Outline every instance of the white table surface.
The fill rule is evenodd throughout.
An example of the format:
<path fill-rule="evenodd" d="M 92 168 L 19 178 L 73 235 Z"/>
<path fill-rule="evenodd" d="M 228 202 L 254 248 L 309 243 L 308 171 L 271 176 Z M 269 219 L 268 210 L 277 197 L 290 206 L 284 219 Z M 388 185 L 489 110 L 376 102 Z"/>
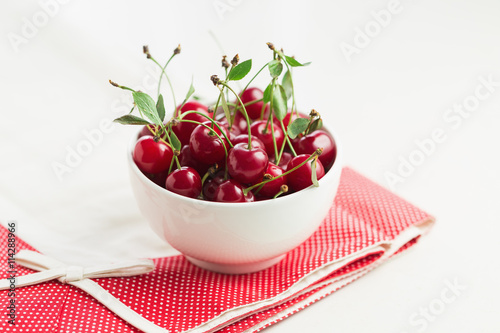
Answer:
<path fill-rule="evenodd" d="M 238 52 L 242 59 L 253 58 L 255 64 L 263 64 L 271 54 L 264 43 L 271 41 L 303 61 L 313 61 L 311 67 L 295 70 L 298 106 L 301 110 L 317 109 L 341 136 L 347 164 L 389 188 L 387 173 L 397 174 L 401 159 L 412 157 L 422 163 L 393 187 L 396 192 L 437 217 L 437 223 L 432 232 L 415 247 L 347 287 L 265 331 L 270 332 L 500 332 L 499 272 L 500 191 L 500 86 L 492 87 L 488 97 L 479 77 L 500 83 L 500 3 L 494 0 L 460 1 L 401 0 L 397 1 L 244 1 L 240 0 L 83 2 L 63 0 L 57 7 L 51 1 L 11 1 L 0 4 L 0 93 L 1 97 L 0 146 L 0 214 L 2 222 L 17 220 L 20 236 L 40 250 L 61 260 L 81 262 L 123 257 L 155 257 L 176 253 L 153 234 L 139 213 L 132 196 L 125 164 L 125 146 L 134 129 L 115 124 L 76 166 L 58 178 L 53 169 L 54 163 L 64 163 L 69 149 L 74 149 L 86 139 L 84 132 L 98 129 L 100 124 L 125 113 L 130 104 L 126 94 L 108 85 L 107 79 L 153 91 L 157 73 L 142 53 L 142 44 L 148 44 L 154 56 L 164 62 L 178 43 L 182 43 L 182 54 L 173 61 L 169 70 L 181 100 L 193 76 L 198 95 L 210 99 L 217 93 L 208 76 L 219 72 L 220 51 L 209 31 L 216 35 L 229 57 Z M 430 138 L 439 127 L 446 139 L 420 161 L 416 141 Z M 348 44 L 354 47 L 357 29 L 372 28 L 372 38 L 348 58 L 340 49 Z M 473 103 L 478 89 L 481 99 L 475 109 L 462 115 L 448 113 L 454 104 Z M 393 8 L 390 22 L 378 32 L 372 13 Z M 451 295 L 446 288 L 453 281 L 466 288 Z M 418 312 L 432 307 L 428 320 Z M 52 15 L 44 21 L 43 2 Z M 28 24 L 35 22 L 39 27 L 29 30 Z"/>

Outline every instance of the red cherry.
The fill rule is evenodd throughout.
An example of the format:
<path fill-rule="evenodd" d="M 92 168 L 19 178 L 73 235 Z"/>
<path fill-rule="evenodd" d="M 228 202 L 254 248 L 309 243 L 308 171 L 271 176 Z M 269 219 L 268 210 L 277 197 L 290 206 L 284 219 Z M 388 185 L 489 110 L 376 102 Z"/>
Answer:
<path fill-rule="evenodd" d="M 311 174 L 312 176 L 311 161 L 309 161 L 299 168 L 287 175 L 288 179 L 288 185 L 291 189 L 295 191 L 299 191 L 312 185 Z M 304 161 L 311 156 L 308 154 L 303 154 L 295 157 L 290 161 L 287 167 L 287 170 L 290 170 Z M 319 180 L 324 176 L 325 172 L 321 161 L 317 160 L 316 171 L 317 179 Z"/>
<path fill-rule="evenodd" d="M 311 154 L 319 148 L 323 148 L 323 153 L 319 157 L 319 159 L 322 163 L 326 170 L 329 170 L 333 163 L 335 159 L 337 150 L 336 145 L 331 136 L 326 132 L 322 130 L 317 130 L 302 137 L 298 141 L 294 147 L 298 155 L 299 154 Z"/>
<path fill-rule="evenodd" d="M 241 93 L 240 98 L 244 105 L 245 104 L 256 100 L 263 99 L 263 91 L 258 88 L 253 87 L 247 89 Z M 250 119 L 256 119 L 260 118 L 262 110 L 263 105 L 265 104 L 261 101 L 245 106 L 245 108 Z"/>
<path fill-rule="evenodd" d="M 229 125 L 226 118 L 222 118 L 224 119 L 219 120 L 219 123 L 223 125 L 225 129 L 229 132 L 229 137 L 232 143 L 232 139 L 237 136 L 242 134 L 239 128 L 238 128 L 234 123 L 230 130 L 229 127 Z"/>
<path fill-rule="evenodd" d="M 197 111 L 208 114 L 208 107 L 196 101 L 187 101 L 180 109 L 180 104 L 177 108 L 177 112 L 181 111 L 181 113 L 185 112 L 186 111 Z"/>
<path fill-rule="evenodd" d="M 259 120 L 254 122 L 251 126 L 251 135 L 252 135 L 260 139 L 264 144 L 269 155 L 270 156 L 274 155 L 274 147 L 271 128 L 271 124 L 268 125 L 266 133 L 263 132 L 266 128 L 267 121 L 263 120 Z M 276 140 L 278 151 L 283 143 L 284 139 L 284 135 L 282 130 L 279 126 L 274 126 L 274 135 Z"/>
<path fill-rule="evenodd" d="M 204 184 L 203 185 L 203 197 L 208 200 L 213 201 L 215 197 L 215 193 L 220 184 L 225 181 L 224 177 L 224 173 L 223 171 L 219 171 L 213 178 L 206 180 Z"/>
<path fill-rule="evenodd" d="M 252 147 L 255 148 L 260 148 L 266 151 L 265 145 L 264 144 L 261 140 L 256 137 L 252 135 L 251 137 Z M 235 137 L 235 138 L 230 141 L 235 145 L 239 143 L 247 143 L 248 145 L 248 134 L 242 134 Z"/>
<path fill-rule="evenodd" d="M 200 177 L 196 170 L 190 167 L 181 167 L 181 169 L 178 169 L 169 174 L 166 180 L 165 186 L 167 190 L 171 191 L 180 195 L 192 198 L 197 198 L 201 192 L 202 188 L 201 178 Z"/>
<path fill-rule="evenodd" d="M 152 136 L 154 135 L 153 132 L 156 133 L 158 126 L 156 125 L 145 125 L 140 132 L 138 136 L 138 139 L 142 137 L 147 135 Z"/>
<path fill-rule="evenodd" d="M 242 134 L 247 134 L 248 132 L 248 128 L 246 119 L 241 111 L 238 111 L 234 117 L 233 128 L 235 127 L 239 129 L 241 135 Z"/>
<path fill-rule="evenodd" d="M 215 192 L 214 201 L 221 202 L 251 202 L 256 200 L 252 192 L 250 190 L 246 196 L 244 195 L 242 186 L 238 182 L 233 179 L 229 179 L 220 184 Z"/>
<path fill-rule="evenodd" d="M 281 158 L 278 165 L 280 167 L 285 171 L 288 170 L 286 169 L 288 164 L 291 160 L 293 157 L 293 155 L 291 153 L 284 151 L 282 154 Z"/>
<path fill-rule="evenodd" d="M 298 116 L 297 117 L 297 112 L 293 112 L 293 114 L 290 109 L 283 120 L 283 123 L 286 129 L 288 126 L 288 125 L 298 118 L 308 118 L 310 117 L 300 112 L 298 112 Z"/>
<path fill-rule="evenodd" d="M 258 195 L 265 197 L 272 198 L 281 190 L 281 186 L 287 183 L 287 176 L 283 176 L 263 185 L 261 189 L 259 190 Z M 272 163 L 269 163 L 265 173 L 271 175 L 272 177 L 276 177 L 281 175 L 285 172 L 282 168 Z M 265 179 L 261 179 L 261 181 L 263 180 Z"/>
<path fill-rule="evenodd" d="M 255 184 L 261 180 L 268 165 L 268 157 L 265 151 L 260 148 L 254 148 L 248 149 L 248 143 L 238 143 L 229 151 L 227 162 L 228 171 L 231 177 L 243 184 Z"/>
<path fill-rule="evenodd" d="M 208 170 L 210 166 L 210 165 L 205 164 L 197 160 L 192 154 L 188 144 L 183 146 L 180 152 L 179 159 L 181 166 L 188 166 L 194 168 L 200 175 L 204 175 Z"/>
<path fill-rule="evenodd" d="M 168 175 L 168 169 L 164 171 L 163 172 L 151 174 L 152 173 L 144 173 L 145 176 L 160 187 L 165 188 L 165 182 Z"/>
<path fill-rule="evenodd" d="M 161 141 L 156 142 L 152 136 L 143 136 L 136 143 L 133 153 L 133 159 L 140 170 L 146 173 L 159 173 L 169 169 L 173 156 L 173 151 L 168 145 Z"/>
<path fill-rule="evenodd" d="M 208 128 L 199 124 L 191 134 L 189 145 L 192 155 L 199 161 L 206 164 L 213 164 L 225 159 L 225 155 L 224 144 L 229 151 L 229 146 L 226 140 L 218 128 L 214 124 L 213 130 L 223 139 L 222 141 Z M 203 124 L 211 128 L 211 121 L 203 122 Z M 226 135 L 228 135 L 227 129 L 224 128 L 223 125 L 217 122 L 225 132 Z"/>
<path fill-rule="evenodd" d="M 198 126 L 196 123 L 185 122 L 181 122 L 171 128 L 180 141 L 182 145 L 189 144 L 190 136 L 195 128 Z M 194 121 L 198 123 L 202 123 L 208 121 L 207 118 L 199 114 L 192 113 L 183 117 L 183 120 L 189 120 Z M 199 111 L 205 114 L 208 116 L 208 112 L 204 111 Z M 185 113 L 183 112 L 181 111 L 181 113 Z"/>

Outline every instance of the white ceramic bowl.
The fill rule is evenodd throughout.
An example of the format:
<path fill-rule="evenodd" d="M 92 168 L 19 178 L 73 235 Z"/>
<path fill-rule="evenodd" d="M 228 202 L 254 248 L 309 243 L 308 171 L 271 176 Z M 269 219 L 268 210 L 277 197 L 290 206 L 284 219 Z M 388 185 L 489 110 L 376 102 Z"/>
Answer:
<path fill-rule="evenodd" d="M 236 274 L 249 273 L 264 269 L 280 261 L 286 254 L 309 238 L 322 222 L 333 202 L 337 190 L 342 168 L 342 148 L 337 137 L 330 131 L 337 146 L 337 155 L 334 165 L 319 182 L 319 187 L 310 187 L 301 191 L 276 199 L 246 203 L 222 203 L 199 200 L 181 196 L 158 186 L 143 175 L 133 161 L 132 153 L 136 140 L 136 135 L 131 141 L 128 151 L 128 163 L 133 191 L 141 212 L 148 220 L 152 228 L 159 236 L 184 255 L 191 263 L 206 269 L 223 273 Z"/>

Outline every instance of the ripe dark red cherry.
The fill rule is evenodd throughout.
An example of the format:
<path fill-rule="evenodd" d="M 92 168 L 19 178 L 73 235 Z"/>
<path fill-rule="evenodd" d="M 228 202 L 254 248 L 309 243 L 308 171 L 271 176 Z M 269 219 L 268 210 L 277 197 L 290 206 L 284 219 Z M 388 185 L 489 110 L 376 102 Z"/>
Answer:
<path fill-rule="evenodd" d="M 220 184 L 225 181 L 224 177 L 224 173 L 223 171 L 219 171 L 214 177 L 207 180 L 205 182 L 203 185 L 203 197 L 208 200 L 213 201 L 215 197 L 215 193 Z"/>
<path fill-rule="evenodd" d="M 181 165 L 182 166 L 188 166 L 193 168 L 197 171 L 199 175 L 204 175 L 208 170 L 210 166 L 199 161 L 193 156 L 189 147 L 189 145 L 184 145 L 181 150 L 178 158 Z"/>
<path fill-rule="evenodd" d="M 311 154 L 319 148 L 323 148 L 323 153 L 319 157 L 319 159 L 322 163 L 325 169 L 328 171 L 333 164 L 336 156 L 336 145 L 331 136 L 326 132 L 322 130 L 317 130 L 302 137 L 298 141 L 294 147 L 298 155 L 299 154 Z"/>
<path fill-rule="evenodd" d="M 146 177 L 159 186 L 163 188 L 165 188 L 165 185 L 166 179 L 168 175 L 168 169 L 164 171 L 163 172 L 151 174 L 152 173 L 144 173 Z"/>
<path fill-rule="evenodd" d="M 193 123 L 186 122 L 182 122 L 172 127 L 172 129 L 183 145 L 189 144 L 190 134 L 191 136 L 192 131 L 196 128 L 197 124 Z M 182 114 L 188 111 L 197 111 L 205 115 L 209 116 L 208 107 L 196 101 L 188 101 L 181 109 L 179 105 L 176 112 L 177 115 Z M 199 114 L 192 113 L 187 115 L 182 119 L 188 120 L 195 121 L 199 123 L 207 121 L 207 118 Z"/>
<path fill-rule="evenodd" d="M 189 144 L 190 137 L 193 131 L 198 125 L 195 123 L 181 122 L 176 125 L 171 127 L 174 133 L 175 133 L 182 145 Z M 185 120 L 196 121 L 197 123 L 201 123 L 207 121 L 207 118 L 199 114 L 191 113 L 182 118 Z M 208 112 L 204 111 L 206 112 L 201 112 L 208 116 Z"/>
<path fill-rule="evenodd" d="M 263 185 L 261 189 L 259 190 L 258 195 L 269 198 L 273 197 L 281 190 L 281 186 L 287 183 L 287 176 L 283 176 Z M 281 175 L 285 172 L 282 168 L 272 163 L 269 163 L 265 173 L 271 175 L 273 178 Z M 260 179 L 263 180 L 265 179 Z"/>
<path fill-rule="evenodd" d="M 308 187 L 313 184 L 311 178 L 312 173 L 311 164 L 312 160 L 306 163 L 302 166 L 296 170 L 287 175 L 288 179 L 288 185 L 291 189 L 295 191 L 299 191 Z M 287 170 L 290 170 L 304 161 L 311 156 L 308 154 L 303 154 L 295 157 L 290 161 L 287 167 Z M 325 174 L 325 172 L 321 161 L 317 160 L 316 170 L 317 180 L 321 179 Z"/>
<path fill-rule="evenodd" d="M 247 134 L 248 132 L 248 128 L 246 119 L 241 111 L 238 111 L 234 117 L 233 128 L 235 127 L 238 128 L 241 134 Z"/>
<path fill-rule="evenodd" d="M 140 138 L 147 135 L 152 136 L 154 135 L 153 132 L 156 132 L 158 127 L 157 125 L 145 125 L 140 132 L 138 136 L 138 138 Z"/>
<path fill-rule="evenodd" d="M 156 142 L 152 136 L 143 136 L 136 143 L 133 153 L 133 159 L 140 170 L 146 173 L 159 173 L 169 169 L 173 156 L 173 151 L 168 145 L 161 141 Z"/>
<path fill-rule="evenodd" d="M 208 128 L 199 124 L 191 134 L 189 145 L 192 155 L 199 161 L 206 164 L 213 164 L 225 159 L 225 154 L 224 145 L 228 151 L 229 149 L 229 145 L 220 131 L 215 125 L 213 129 L 222 139 L 222 141 Z M 219 123 L 222 129 L 228 135 L 227 129 L 223 125 Z M 211 123 L 212 122 L 209 121 L 202 123 L 211 128 Z"/>
<path fill-rule="evenodd" d="M 290 109 L 287 114 L 283 120 L 283 125 L 284 123 L 285 128 L 287 128 L 289 124 L 293 122 L 295 119 L 300 118 L 309 118 L 308 116 L 300 112 L 298 112 L 298 116 L 297 117 L 297 112 L 293 112 L 293 114 Z"/>
<path fill-rule="evenodd" d="M 252 147 L 256 148 L 260 148 L 266 151 L 265 145 L 264 144 L 261 140 L 256 137 L 252 135 L 251 137 Z M 237 136 L 232 140 L 233 145 L 235 145 L 239 143 L 247 143 L 248 145 L 248 134 L 242 134 Z"/>
<path fill-rule="evenodd" d="M 193 111 L 191 110 L 198 111 L 204 113 L 206 112 L 208 115 L 208 107 L 196 101 L 187 101 L 180 109 L 180 104 L 177 108 L 177 112 L 181 111 L 180 112 L 182 113 L 186 111 Z"/>
<path fill-rule="evenodd" d="M 170 191 L 178 194 L 184 196 L 192 198 L 197 198 L 201 192 L 202 188 L 201 178 L 200 177 L 196 170 L 190 167 L 181 167 L 181 169 L 178 169 L 169 174 L 166 179 L 165 188 Z"/>
<path fill-rule="evenodd" d="M 288 164 L 291 160 L 293 157 L 293 155 L 291 153 L 284 151 L 282 154 L 281 158 L 278 165 L 280 167 L 285 171 L 288 170 L 286 169 Z"/>
<path fill-rule="evenodd" d="M 263 91 L 258 88 L 253 87 L 247 89 L 241 94 L 240 98 L 244 105 L 245 104 L 256 100 L 263 99 Z M 245 108 L 250 119 L 256 119 L 260 118 L 262 110 L 263 105 L 263 101 L 261 101 L 245 106 Z"/>
<path fill-rule="evenodd" d="M 231 177 L 243 184 L 254 184 L 261 181 L 268 164 L 268 157 L 265 151 L 260 148 L 254 148 L 248 149 L 248 143 L 238 143 L 229 151 L 227 162 L 228 171 Z"/>
<path fill-rule="evenodd" d="M 274 147 L 271 128 L 271 123 L 267 126 L 267 130 L 265 133 L 267 121 L 263 120 L 259 120 L 254 122 L 251 126 L 251 135 L 252 135 L 260 139 L 264 144 L 266 148 L 266 152 L 268 152 L 269 156 L 274 156 Z M 284 139 L 284 135 L 282 129 L 277 126 L 274 126 L 274 134 L 277 145 L 278 151 L 283 143 Z"/>
<path fill-rule="evenodd" d="M 252 192 L 250 190 L 246 196 L 244 195 L 242 186 L 238 182 L 233 179 L 229 179 L 220 184 L 216 191 L 215 190 L 214 201 L 221 202 L 252 202 L 256 200 Z"/>

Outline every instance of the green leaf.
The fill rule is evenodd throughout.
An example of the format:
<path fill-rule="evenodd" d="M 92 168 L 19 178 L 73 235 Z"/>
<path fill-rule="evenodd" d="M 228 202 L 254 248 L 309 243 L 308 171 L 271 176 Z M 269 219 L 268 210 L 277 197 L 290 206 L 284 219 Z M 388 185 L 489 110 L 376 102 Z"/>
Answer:
<path fill-rule="evenodd" d="M 178 106 L 178 110 L 181 110 L 187 102 L 191 96 L 195 91 L 193 84 L 193 80 L 192 79 L 190 87 L 182 104 L 179 108 Z M 194 97 L 192 98 L 196 99 L 198 98 Z"/>
<path fill-rule="evenodd" d="M 311 125 L 308 131 L 308 133 L 312 133 L 314 131 L 322 128 L 323 124 L 322 120 L 323 119 L 319 118 L 315 120 L 314 120 Z"/>
<path fill-rule="evenodd" d="M 311 162 L 311 179 L 312 183 L 315 187 L 319 187 L 318 178 L 317 180 L 316 166 L 317 160 L 315 157 Z"/>
<path fill-rule="evenodd" d="M 180 151 L 182 147 L 182 145 L 180 141 L 174 132 L 171 129 L 170 134 L 170 141 L 174 149 L 175 150 Z"/>
<path fill-rule="evenodd" d="M 286 94 L 288 100 L 289 99 L 290 99 L 292 95 L 293 86 L 292 84 L 292 80 L 290 71 L 287 71 L 284 75 L 282 80 L 282 84 Z"/>
<path fill-rule="evenodd" d="M 222 107 L 224 111 L 225 116 L 228 122 L 230 128 L 232 125 L 232 118 L 228 107 L 224 93 L 221 91 L 220 95 L 221 97 L 221 101 Z"/>
<path fill-rule="evenodd" d="M 186 101 L 189 100 L 190 96 L 194 94 L 195 90 L 194 86 L 193 85 L 193 78 L 191 81 L 191 84 L 185 98 Z"/>
<path fill-rule="evenodd" d="M 161 94 L 158 96 L 158 100 L 156 105 L 156 109 L 159 117 L 162 122 L 164 121 L 165 114 L 165 110 L 163 97 Z"/>
<path fill-rule="evenodd" d="M 153 99 L 147 94 L 142 92 L 137 91 L 132 93 L 134 101 L 139 110 L 151 121 L 155 124 L 160 126 L 163 123 L 159 116 Z"/>
<path fill-rule="evenodd" d="M 121 124 L 130 125 L 147 125 L 151 123 L 148 121 L 136 116 L 128 114 L 118 118 L 114 119 L 113 121 Z"/>
<path fill-rule="evenodd" d="M 295 67 L 306 66 L 310 64 L 312 62 L 308 62 L 303 64 L 299 62 L 295 59 L 291 57 L 285 55 L 285 58 L 287 62 L 290 66 Z"/>
<path fill-rule="evenodd" d="M 263 93 L 263 103 L 266 104 L 270 102 L 271 93 L 272 85 L 273 84 L 269 84 L 266 88 Z"/>
<path fill-rule="evenodd" d="M 229 74 L 227 80 L 230 81 L 235 81 L 243 79 L 250 71 L 252 66 L 252 60 L 250 59 L 239 64 L 232 69 Z"/>
<path fill-rule="evenodd" d="M 305 118 L 297 118 L 290 124 L 289 125 L 287 131 L 288 135 L 291 139 L 295 139 L 298 135 L 302 133 L 307 129 L 309 122 L 309 120 Z"/>
<path fill-rule="evenodd" d="M 286 94 L 283 87 L 280 84 L 276 85 L 273 94 L 273 105 L 274 113 L 278 120 L 281 121 L 284 119 L 287 113 L 287 101 Z"/>
<path fill-rule="evenodd" d="M 283 68 L 283 64 L 278 60 L 277 59 L 272 61 L 268 64 L 268 66 L 271 77 L 275 78 L 279 76 L 282 72 Z"/>

